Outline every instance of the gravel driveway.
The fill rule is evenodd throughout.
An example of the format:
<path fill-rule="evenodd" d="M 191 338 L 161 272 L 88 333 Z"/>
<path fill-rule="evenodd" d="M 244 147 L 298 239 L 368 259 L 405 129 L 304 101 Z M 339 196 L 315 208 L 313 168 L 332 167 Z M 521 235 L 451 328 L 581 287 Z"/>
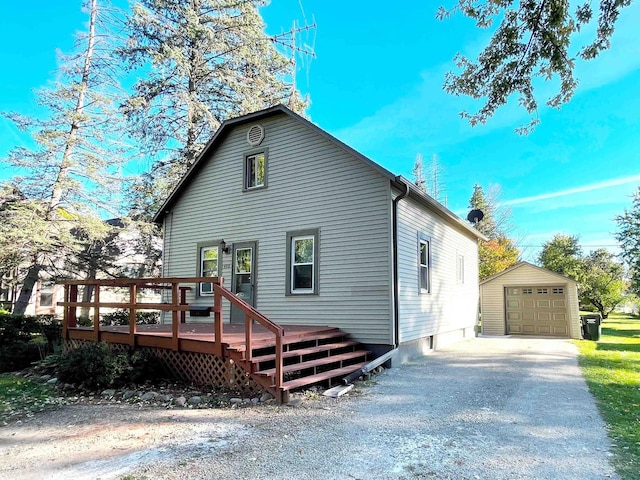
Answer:
<path fill-rule="evenodd" d="M 578 369 L 576 348 L 566 339 L 475 338 L 449 347 L 403 367 L 391 369 L 376 377 L 376 384 L 348 397 L 303 399 L 294 406 L 217 410 L 138 410 L 133 406 L 76 406 L 48 416 L 39 415 L 21 424 L 0 429 L 0 478 L 103 479 L 237 479 L 573 479 L 617 478 L 609 462 L 609 443 L 603 423 Z M 97 420 L 95 408 L 104 408 Z"/>

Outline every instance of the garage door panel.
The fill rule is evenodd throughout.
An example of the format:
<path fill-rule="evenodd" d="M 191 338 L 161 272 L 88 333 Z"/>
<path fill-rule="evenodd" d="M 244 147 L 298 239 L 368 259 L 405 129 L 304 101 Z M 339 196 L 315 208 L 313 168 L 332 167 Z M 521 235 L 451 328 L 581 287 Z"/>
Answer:
<path fill-rule="evenodd" d="M 567 302 L 565 297 L 566 289 L 562 287 L 544 286 L 525 286 L 521 287 L 505 287 L 506 330 L 507 334 L 551 336 L 569 336 Z"/>
<path fill-rule="evenodd" d="M 521 325 L 517 324 L 509 324 L 508 327 L 509 328 L 508 333 L 511 334 L 517 334 L 521 333 Z"/>
<path fill-rule="evenodd" d="M 567 326 L 563 326 L 557 325 L 552 328 L 554 328 L 553 333 L 554 335 L 563 336 L 568 336 L 569 334 Z"/>

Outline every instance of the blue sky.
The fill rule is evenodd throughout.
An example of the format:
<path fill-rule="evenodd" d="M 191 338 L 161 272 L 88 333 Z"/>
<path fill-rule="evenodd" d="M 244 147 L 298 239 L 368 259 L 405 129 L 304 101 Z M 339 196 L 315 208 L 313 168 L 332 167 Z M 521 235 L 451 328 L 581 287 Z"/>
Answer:
<path fill-rule="evenodd" d="M 297 81 L 301 90 L 312 98 L 309 114 L 313 122 L 393 172 L 410 178 L 415 156 L 420 152 L 428 163 L 434 154 L 438 157 L 449 208 L 463 217 L 475 183 L 500 186 L 503 201 L 511 210 L 516 236 L 523 247 L 523 259 L 534 260 L 539 246 L 557 233 L 578 235 L 586 252 L 601 245 L 615 251 L 612 233 L 617 229 L 613 218 L 631 204 L 631 196 L 640 183 L 640 42 L 636 33 L 640 10 L 638 2 L 623 11 L 611 49 L 592 62 L 578 62 L 575 72 L 581 84 L 571 102 L 559 111 L 542 107 L 538 113 L 542 124 L 527 138 L 514 134 L 514 128 L 528 121 L 527 113 L 509 104 L 485 125 L 472 128 L 457 116 L 461 110 L 475 107 L 469 99 L 449 96 L 441 89 L 445 72 L 454 68 L 452 59 L 457 52 L 472 55 L 478 52 L 490 37 L 488 32 L 476 29 L 470 21 L 459 16 L 440 23 L 434 18 L 438 2 L 417 1 L 395 2 L 343 2 L 315 0 L 276 0 L 262 11 L 270 34 L 289 29 L 293 20 L 318 24 L 315 33 L 306 40 L 315 47 L 317 58 L 300 64 Z M 38 112 L 32 92 L 52 79 L 56 65 L 55 50 L 69 51 L 73 43 L 73 33 L 81 29 L 86 19 L 77 1 L 54 2 L 35 0 L 31 2 L 4 2 L 0 9 L 0 58 L 4 73 L 0 78 L 0 109 L 29 114 Z M 4 118 L 0 122 L 0 157 L 26 139 Z M 553 93 L 554 82 L 538 85 L 543 100 Z M 0 177 L 7 178 L 12 172 L 3 171 Z"/>

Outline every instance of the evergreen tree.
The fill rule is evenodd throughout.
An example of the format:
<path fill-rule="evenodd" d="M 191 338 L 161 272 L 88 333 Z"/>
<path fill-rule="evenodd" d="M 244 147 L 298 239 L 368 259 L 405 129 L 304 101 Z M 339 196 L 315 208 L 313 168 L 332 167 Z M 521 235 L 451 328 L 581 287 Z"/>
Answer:
<path fill-rule="evenodd" d="M 96 0 L 90 0 L 87 5 L 89 20 L 87 31 L 78 38 L 78 53 L 60 58 L 61 66 L 57 82 L 50 88 L 39 90 L 36 101 L 49 112 L 43 119 L 23 116 L 15 113 L 3 113 L 23 131 L 28 131 L 33 137 L 35 148 L 17 147 L 10 151 L 2 163 L 24 174 L 12 179 L 11 189 L 20 192 L 20 199 L 5 205 L 1 212 L 0 233 L 0 251 L 13 251 L 12 261 L 15 267 L 27 266 L 22 288 L 13 313 L 23 313 L 29 301 L 33 287 L 43 273 L 50 277 L 66 276 L 63 267 L 64 259 L 83 250 L 83 244 L 105 235 L 109 228 L 97 217 L 96 210 L 107 206 L 115 194 L 111 187 L 118 186 L 114 165 L 120 158 L 119 138 L 113 143 L 111 133 L 117 129 L 118 118 L 114 106 L 114 96 L 117 86 L 112 76 L 113 59 L 109 55 L 109 36 L 102 26 L 109 22 L 101 22 L 101 13 Z"/>
<path fill-rule="evenodd" d="M 487 237 L 488 241 L 479 240 L 479 273 L 481 279 L 485 279 L 510 267 L 517 262 L 520 252 L 513 240 L 509 238 L 507 234 L 510 229 L 510 211 L 498 207 L 499 190 L 491 187 L 489 195 L 485 195 L 483 187 L 475 183 L 473 192 L 469 202 L 469 209 L 483 211 L 483 219 L 473 224 L 475 228 Z"/>
<path fill-rule="evenodd" d="M 416 156 L 412 173 L 414 178 L 414 184 L 423 192 L 427 193 L 426 182 L 424 174 L 423 165 L 423 157 L 419 152 Z"/>
<path fill-rule="evenodd" d="M 133 13 L 128 20 L 128 43 L 119 52 L 131 69 L 137 69 L 145 76 L 135 83 L 132 95 L 122 107 L 130 123 L 133 136 L 137 138 L 147 154 L 157 159 L 151 172 L 152 183 L 144 182 L 136 187 L 152 195 L 151 209 L 155 210 L 182 176 L 224 120 L 284 102 L 300 113 L 306 108 L 291 82 L 292 63 L 279 52 L 273 40 L 264 33 L 265 26 L 257 8 L 266 5 L 266 0 L 142 0 L 133 6 Z"/>

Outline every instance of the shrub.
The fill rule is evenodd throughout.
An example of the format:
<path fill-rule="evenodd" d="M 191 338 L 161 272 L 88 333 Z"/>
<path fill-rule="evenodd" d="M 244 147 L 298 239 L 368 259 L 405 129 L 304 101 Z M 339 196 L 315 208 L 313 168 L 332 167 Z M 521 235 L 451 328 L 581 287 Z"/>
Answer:
<path fill-rule="evenodd" d="M 52 353 L 61 343 L 61 322 L 51 315 L 27 316 L 0 314 L 0 372 L 12 371 L 28 367 L 34 362 L 42 359 L 47 355 Z"/>
<path fill-rule="evenodd" d="M 120 325 L 129 325 L 129 312 L 126 308 L 109 313 L 102 314 L 101 324 L 105 326 Z M 136 324 L 155 324 L 159 323 L 159 312 L 155 311 L 136 311 Z"/>
<path fill-rule="evenodd" d="M 124 352 L 118 352 L 110 348 L 108 344 L 101 342 L 99 343 L 87 343 L 78 348 L 69 350 L 61 354 L 53 361 L 49 359 L 46 363 L 48 367 L 53 367 L 58 378 L 64 382 L 80 384 L 89 389 L 110 388 L 115 388 L 134 383 L 138 383 L 148 380 L 155 380 L 161 377 L 164 372 L 157 358 L 141 350 L 128 350 Z"/>

